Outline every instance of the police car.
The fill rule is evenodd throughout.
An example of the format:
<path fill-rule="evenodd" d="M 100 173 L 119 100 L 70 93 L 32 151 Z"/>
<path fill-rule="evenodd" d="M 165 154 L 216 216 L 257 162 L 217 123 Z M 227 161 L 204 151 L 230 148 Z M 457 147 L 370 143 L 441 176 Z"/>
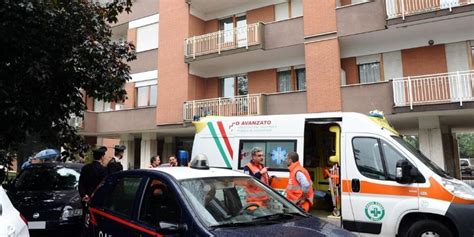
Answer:
<path fill-rule="evenodd" d="M 89 205 L 89 217 L 87 221 L 90 235 L 103 237 L 108 236 L 159 236 L 163 235 L 186 236 L 352 236 L 352 234 L 344 230 L 313 216 L 305 213 L 278 193 L 250 176 L 236 171 L 224 169 L 208 168 L 206 159 L 198 160 L 194 159 L 190 167 L 167 167 L 120 172 L 110 176 L 100 185 L 94 194 Z M 269 197 L 263 203 L 259 204 L 248 202 L 250 196 L 249 189 L 254 191 L 263 192 Z"/>

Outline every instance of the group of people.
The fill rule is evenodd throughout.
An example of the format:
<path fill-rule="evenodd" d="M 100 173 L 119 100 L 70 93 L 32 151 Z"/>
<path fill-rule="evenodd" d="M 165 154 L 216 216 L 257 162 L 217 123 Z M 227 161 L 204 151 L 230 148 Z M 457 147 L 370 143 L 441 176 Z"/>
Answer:
<path fill-rule="evenodd" d="M 108 149 L 104 146 L 100 147 L 93 151 L 93 162 L 88 164 L 84 165 L 81 171 L 81 175 L 79 179 L 79 193 L 81 197 L 84 204 L 88 202 L 93 192 L 99 184 L 106 176 L 123 170 L 123 166 L 121 163 L 126 147 L 123 145 L 116 145 L 114 148 L 114 157 L 107 157 L 106 153 Z"/>
<path fill-rule="evenodd" d="M 308 171 L 299 163 L 299 155 L 295 152 L 289 152 L 286 156 L 286 161 L 290 174 L 286 190 L 287 198 L 308 212 L 313 203 L 314 194 L 312 187 L 312 181 Z M 268 173 L 268 167 L 263 166 L 263 162 L 265 157 L 263 150 L 258 147 L 254 147 L 251 152 L 251 160 L 244 168 L 244 173 L 251 175 L 263 182 L 270 187 L 272 179 Z M 266 200 L 266 195 L 258 190 L 248 190 L 250 194 L 246 201 L 260 204 Z"/>
<path fill-rule="evenodd" d="M 161 160 L 159 155 L 154 156 L 150 158 L 150 164 L 148 167 L 148 168 L 165 167 L 174 167 L 178 166 L 178 162 L 175 155 L 173 154 L 172 154 L 168 156 L 168 163 L 161 164 Z"/>

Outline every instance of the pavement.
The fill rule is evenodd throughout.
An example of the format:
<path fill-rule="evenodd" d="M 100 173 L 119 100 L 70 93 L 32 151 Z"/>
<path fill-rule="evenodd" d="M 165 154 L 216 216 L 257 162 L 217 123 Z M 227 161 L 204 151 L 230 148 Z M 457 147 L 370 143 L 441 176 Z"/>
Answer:
<path fill-rule="evenodd" d="M 324 220 L 336 226 L 341 227 L 341 221 L 340 217 L 335 217 L 330 214 L 332 213 L 324 210 L 315 210 L 313 209 L 309 211 L 311 214 Z"/>

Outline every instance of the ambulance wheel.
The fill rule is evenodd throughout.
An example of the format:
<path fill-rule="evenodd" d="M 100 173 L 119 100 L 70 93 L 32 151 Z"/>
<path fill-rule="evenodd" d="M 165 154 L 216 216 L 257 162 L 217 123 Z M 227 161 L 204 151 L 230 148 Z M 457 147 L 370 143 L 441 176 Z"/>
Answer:
<path fill-rule="evenodd" d="M 401 236 L 412 237 L 453 237 L 453 235 L 449 228 L 447 227 L 443 224 L 437 221 L 431 220 L 419 220 L 416 222 L 408 228 L 407 232 L 403 235 Z"/>

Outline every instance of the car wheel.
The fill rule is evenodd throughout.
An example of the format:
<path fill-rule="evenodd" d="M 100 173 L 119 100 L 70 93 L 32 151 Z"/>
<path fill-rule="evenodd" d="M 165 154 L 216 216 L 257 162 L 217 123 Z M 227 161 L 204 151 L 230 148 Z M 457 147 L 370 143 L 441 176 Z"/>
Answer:
<path fill-rule="evenodd" d="M 405 236 L 410 237 L 453 237 L 453 234 L 449 228 L 443 224 L 437 221 L 431 220 L 420 220 L 411 225 L 407 231 Z"/>

